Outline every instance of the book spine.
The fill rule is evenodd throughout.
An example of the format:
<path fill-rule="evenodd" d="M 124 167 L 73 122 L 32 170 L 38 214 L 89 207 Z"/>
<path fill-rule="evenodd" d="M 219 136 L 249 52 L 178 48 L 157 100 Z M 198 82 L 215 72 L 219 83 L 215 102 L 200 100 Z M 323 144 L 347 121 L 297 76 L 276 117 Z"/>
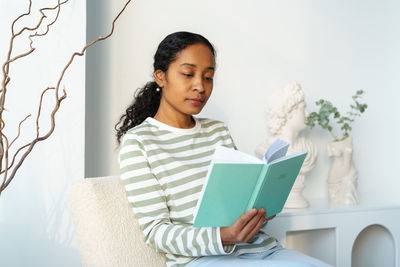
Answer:
<path fill-rule="evenodd" d="M 257 182 L 247 206 L 246 211 L 246 212 L 254 208 L 254 206 L 258 197 L 260 189 L 261 189 L 265 181 L 266 175 L 266 174 L 268 171 L 269 164 L 265 164 L 261 170 Z"/>

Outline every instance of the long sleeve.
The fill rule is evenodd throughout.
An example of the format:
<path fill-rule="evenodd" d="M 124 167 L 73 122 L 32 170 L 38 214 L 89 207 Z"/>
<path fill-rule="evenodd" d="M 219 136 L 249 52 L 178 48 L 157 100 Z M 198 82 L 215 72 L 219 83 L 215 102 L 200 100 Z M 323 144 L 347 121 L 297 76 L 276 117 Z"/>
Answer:
<path fill-rule="evenodd" d="M 221 241 L 219 228 L 195 228 L 189 223 L 172 221 L 170 217 L 170 210 L 168 204 L 168 200 L 162 185 L 152 172 L 149 163 L 146 152 L 142 143 L 138 141 L 138 136 L 133 134 L 127 134 L 124 139 L 120 153 L 120 163 L 121 179 L 123 180 L 129 201 L 145 237 L 146 242 L 151 244 L 157 251 L 167 253 L 194 257 L 199 256 L 227 254 L 233 250 L 233 246 L 223 247 Z M 179 208 L 185 210 L 185 204 Z M 178 209 L 173 212 L 179 212 Z"/>

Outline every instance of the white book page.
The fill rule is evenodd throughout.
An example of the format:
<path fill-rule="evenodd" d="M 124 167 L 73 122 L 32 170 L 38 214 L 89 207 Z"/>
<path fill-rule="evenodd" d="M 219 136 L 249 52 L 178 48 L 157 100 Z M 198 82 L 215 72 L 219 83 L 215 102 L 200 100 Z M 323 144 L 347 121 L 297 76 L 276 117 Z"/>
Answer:
<path fill-rule="evenodd" d="M 278 138 L 270 145 L 265 154 L 264 159 L 267 163 L 269 163 L 278 159 L 285 156 L 288 150 L 289 146 L 290 145 L 286 142 Z"/>
<path fill-rule="evenodd" d="M 270 162 L 269 163 L 271 164 L 291 158 L 301 154 L 305 154 L 307 152 L 296 152 L 296 153 L 284 156 L 285 157 L 278 158 Z"/>
<path fill-rule="evenodd" d="M 215 163 L 264 163 L 262 160 L 257 158 L 257 157 L 229 148 L 222 146 L 218 146 L 215 151 L 213 157 L 212 162 Z"/>

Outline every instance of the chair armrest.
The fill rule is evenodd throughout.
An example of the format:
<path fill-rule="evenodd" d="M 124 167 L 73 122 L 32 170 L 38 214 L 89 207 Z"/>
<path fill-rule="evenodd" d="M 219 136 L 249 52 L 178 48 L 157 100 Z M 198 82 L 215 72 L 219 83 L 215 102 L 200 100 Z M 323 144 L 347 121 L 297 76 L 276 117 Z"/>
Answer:
<path fill-rule="evenodd" d="M 103 177 L 101 178 L 89 178 L 78 181 L 72 184 L 70 191 L 70 203 L 73 220 L 77 236 L 82 260 L 84 266 L 158 266 L 165 266 L 165 258 L 163 254 L 159 254 L 152 248 L 145 244 L 143 234 L 139 227 L 138 223 L 128 202 L 122 181 L 117 177 Z"/>

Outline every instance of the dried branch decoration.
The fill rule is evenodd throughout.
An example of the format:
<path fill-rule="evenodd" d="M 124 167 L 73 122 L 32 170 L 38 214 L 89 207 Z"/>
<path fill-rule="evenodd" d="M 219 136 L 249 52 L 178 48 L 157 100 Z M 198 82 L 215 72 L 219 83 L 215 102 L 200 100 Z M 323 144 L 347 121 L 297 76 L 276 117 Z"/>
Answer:
<path fill-rule="evenodd" d="M 5 110 L 5 105 L 7 90 L 7 86 L 11 79 L 9 74 L 10 68 L 10 64 L 22 58 L 30 55 L 35 51 L 35 47 L 33 47 L 34 39 L 45 36 L 49 32 L 50 28 L 58 19 L 62 5 L 66 4 L 69 0 L 62 1 L 58 0 L 57 6 L 42 8 L 39 11 L 41 16 L 36 25 L 32 27 L 24 27 L 16 33 L 15 25 L 20 19 L 31 14 L 32 0 L 29 0 L 29 6 L 27 12 L 19 16 L 12 22 L 11 29 L 11 38 L 6 60 L 2 66 L 2 77 L 0 93 L 0 185 L 0 196 L 14 178 L 18 170 L 21 166 L 28 155 L 30 154 L 37 143 L 45 140 L 53 134 L 55 127 L 55 115 L 59 109 L 62 101 L 67 97 L 65 88 L 62 89 L 62 93 L 60 96 L 60 86 L 66 72 L 71 65 L 75 57 L 84 55 L 85 51 L 91 46 L 110 37 L 113 33 L 116 22 L 131 1 L 127 0 L 125 4 L 113 21 L 111 30 L 105 37 L 100 37 L 85 45 L 81 51 L 74 52 L 67 63 L 62 70 L 55 87 L 48 87 L 42 91 L 36 117 L 36 133 L 35 138 L 26 144 L 18 148 L 12 156 L 10 153 L 10 148 L 20 136 L 22 124 L 31 117 L 31 113 L 18 123 L 18 134 L 10 143 L 8 138 L 4 133 L 4 128 L 6 124 L 3 118 L 3 112 Z M 44 95 L 51 91 L 54 93 L 55 101 L 50 117 L 51 122 L 49 130 L 42 135 L 39 130 L 39 119 L 42 109 Z M 29 32 L 28 38 L 30 42 L 30 47 L 29 51 L 13 56 L 14 40 L 25 32 Z M 45 26 L 46 30 L 42 33 L 35 32 L 43 25 L 46 17 L 45 12 L 56 12 L 54 19 Z M 21 152 L 22 154 L 19 158 L 17 157 Z M 10 156 L 12 159 L 10 163 Z"/>

